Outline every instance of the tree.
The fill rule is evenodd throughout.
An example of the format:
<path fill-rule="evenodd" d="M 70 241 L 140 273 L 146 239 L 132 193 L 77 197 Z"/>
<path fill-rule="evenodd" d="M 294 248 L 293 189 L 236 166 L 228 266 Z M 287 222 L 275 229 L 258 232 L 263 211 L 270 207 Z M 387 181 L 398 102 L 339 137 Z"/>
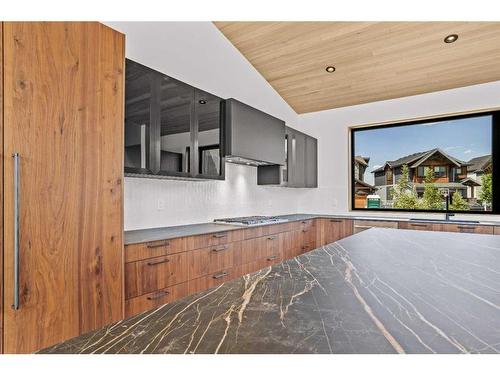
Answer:
<path fill-rule="evenodd" d="M 452 196 L 452 198 L 449 208 L 451 210 L 462 211 L 471 209 L 468 203 L 462 196 L 458 191 L 455 191 Z"/>
<path fill-rule="evenodd" d="M 395 187 L 391 188 L 391 193 L 393 197 L 393 207 L 400 209 L 412 209 L 417 208 L 419 200 L 415 191 L 411 185 L 409 179 L 409 169 L 406 164 L 402 166 L 402 176 L 398 180 Z"/>
<path fill-rule="evenodd" d="M 421 207 L 418 208 L 433 210 L 443 210 L 443 198 L 441 194 L 433 182 L 435 177 L 432 168 L 427 168 L 425 172 L 424 187 L 423 199 L 420 201 Z"/>
<path fill-rule="evenodd" d="M 480 193 L 480 198 L 483 204 L 491 205 L 492 201 L 492 174 L 490 173 L 482 175 L 481 180 L 481 185 L 482 185 Z"/>

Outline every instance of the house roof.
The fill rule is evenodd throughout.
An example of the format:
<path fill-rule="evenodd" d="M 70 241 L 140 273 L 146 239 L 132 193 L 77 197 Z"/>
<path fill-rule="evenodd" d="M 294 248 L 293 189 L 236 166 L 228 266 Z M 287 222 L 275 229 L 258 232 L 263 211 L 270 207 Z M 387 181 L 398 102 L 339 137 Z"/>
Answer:
<path fill-rule="evenodd" d="M 470 164 L 467 169 L 468 172 L 479 172 L 483 170 L 492 160 L 492 156 L 490 155 L 486 155 L 474 158 L 473 158 L 467 163 Z"/>
<path fill-rule="evenodd" d="M 358 179 L 355 179 L 355 184 L 359 184 L 363 186 L 364 187 L 371 188 L 369 189 L 374 189 L 376 188 L 372 185 Z"/>
<path fill-rule="evenodd" d="M 416 168 L 423 162 L 436 153 L 439 153 L 449 160 L 454 164 L 458 166 L 464 166 L 469 164 L 446 153 L 442 150 L 438 148 L 434 148 L 426 151 L 414 153 L 400 158 L 392 161 L 386 161 L 383 166 L 371 171 L 373 173 L 381 171 L 385 169 L 386 165 L 392 168 L 401 166 L 405 164 L 412 168 Z"/>
<path fill-rule="evenodd" d="M 359 156 L 355 156 L 355 161 L 356 161 L 360 164 L 365 165 L 363 166 L 368 166 L 368 164 L 370 159 L 369 157 L 365 157 L 361 156 L 357 155 Z"/>
<path fill-rule="evenodd" d="M 460 183 L 467 186 L 481 186 L 481 184 L 474 179 L 469 177 L 466 178 L 461 180 Z"/>

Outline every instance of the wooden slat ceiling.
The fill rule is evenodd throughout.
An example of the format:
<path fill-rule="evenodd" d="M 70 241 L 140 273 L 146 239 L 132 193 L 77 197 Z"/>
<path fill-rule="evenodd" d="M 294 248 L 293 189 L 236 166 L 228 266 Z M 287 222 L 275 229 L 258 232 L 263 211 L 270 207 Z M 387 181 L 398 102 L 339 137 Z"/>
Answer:
<path fill-rule="evenodd" d="M 298 114 L 431 92 L 500 80 L 500 22 L 213 22 L 221 31 L 267 80 Z M 459 38 L 455 43 L 447 44 L 442 40 L 449 34 L 458 34 Z M 326 73 L 325 68 L 331 64 L 337 70 L 333 73 Z"/>

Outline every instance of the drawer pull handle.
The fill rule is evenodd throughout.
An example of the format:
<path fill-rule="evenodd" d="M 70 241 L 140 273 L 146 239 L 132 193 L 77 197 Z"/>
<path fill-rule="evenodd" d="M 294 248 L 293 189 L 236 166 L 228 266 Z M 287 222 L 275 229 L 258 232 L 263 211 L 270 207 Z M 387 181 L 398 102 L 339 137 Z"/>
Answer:
<path fill-rule="evenodd" d="M 166 291 L 161 291 L 163 292 L 159 292 L 151 296 L 148 296 L 147 299 L 150 300 L 156 300 L 161 298 L 170 294 L 170 292 Z"/>
<path fill-rule="evenodd" d="M 228 275 L 228 272 L 224 271 L 217 274 L 212 275 L 213 279 L 219 279 L 224 277 Z"/>
<path fill-rule="evenodd" d="M 275 240 L 276 238 L 276 236 L 271 236 L 266 238 L 269 240 Z"/>
<path fill-rule="evenodd" d="M 268 261 L 272 261 L 278 258 L 277 256 L 270 256 L 272 257 L 268 257 L 267 260 Z"/>
<path fill-rule="evenodd" d="M 170 243 L 169 242 L 165 242 L 163 243 L 155 244 L 151 244 L 147 245 L 147 248 L 151 248 L 150 249 L 163 247 L 170 246 Z"/>
<path fill-rule="evenodd" d="M 217 253 L 218 252 L 224 251 L 224 250 L 228 249 L 228 246 L 226 245 L 221 245 L 223 246 L 216 247 L 212 249 L 212 251 Z"/>
<path fill-rule="evenodd" d="M 304 247 L 303 245 L 301 249 L 304 250 L 306 250 L 310 247 L 306 245 Z"/>
<path fill-rule="evenodd" d="M 167 263 L 171 261 L 167 258 L 165 259 L 164 259 L 156 261 L 148 262 L 147 264 L 148 266 L 152 266 L 164 263 Z"/>
<path fill-rule="evenodd" d="M 343 220 L 334 219 L 330 219 L 330 222 L 339 223 L 343 222 L 341 221 Z"/>
<path fill-rule="evenodd" d="M 227 233 L 223 233 L 221 234 L 215 234 L 214 233 L 213 238 L 222 238 L 227 237 Z"/>
<path fill-rule="evenodd" d="M 427 227 L 430 225 L 426 224 L 419 224 L 411 223 L 410 226 L 419 227 Z"/>
<path fill-rule="evenodd" d="M 307 229 L 303 229 L 302 231 L 303 233 L 307 233 L 309 231 Z"/>
<path fill-rule="evenodd" d="M 477 228 L 474 226 L 460 226 L 460 225 L 456 227 L 459 229 L 461 229 L 474 231 Z"/>

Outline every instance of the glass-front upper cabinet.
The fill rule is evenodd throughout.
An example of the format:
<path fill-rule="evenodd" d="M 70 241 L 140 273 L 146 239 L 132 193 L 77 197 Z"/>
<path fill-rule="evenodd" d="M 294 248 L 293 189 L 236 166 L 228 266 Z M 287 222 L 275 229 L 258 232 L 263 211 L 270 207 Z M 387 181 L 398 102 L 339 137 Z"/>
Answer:
<path fill-rule="evenodd" d="M 151 82 L 153 78 L 153 72 L 146 67 L 129 60 L 126 61 L 125 96 L 125 147 L 124 158 L 125 172 L 149 174 L 153 172 L 153 167 L 150 157 L 150 111 L 151 89 Z"/>
<path fill-rule="evenodd" d="M 222 143 L 222 113 L 221 108 L 223 100 L 216 96 L 200 90 L 196 90 L 195 95 L 195 108 L 197 135 L 197 153 L 195 159 L 197 159 L 196 166 L 197 170 L 195 174 L 199 177 L 217 179 L 224 179 L 224 164 L 223 153 L 221 147 Z"/>
<path fill-rule="evenodd" d="M 194 142 L 194 103 L 195 89 L 191 86 L 167 76 L 163 76 L 161 80 L 159 101 L 160 99 L 160 155 L 159 174 L 175 176 L 190 176 L 193 161 L 191 156 Z"/>
<path fill-rule="evenodd" d="M 222 99 L 128 59 L 126 60 L 125 113 L 125 173 L 161 176 L 224 179 L 224 162 L 222 150 Z"/>

